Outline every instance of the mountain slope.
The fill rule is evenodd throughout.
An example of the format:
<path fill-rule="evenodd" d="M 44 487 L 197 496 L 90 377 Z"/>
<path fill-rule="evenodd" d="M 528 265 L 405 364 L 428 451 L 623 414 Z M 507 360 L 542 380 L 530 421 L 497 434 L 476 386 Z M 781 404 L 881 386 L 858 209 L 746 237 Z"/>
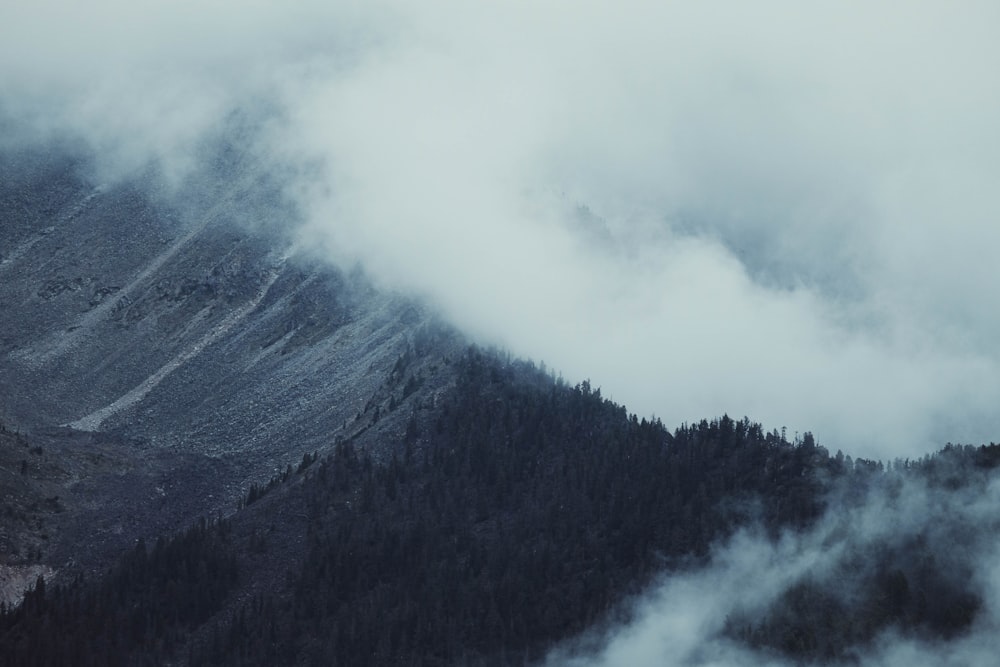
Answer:
<path fill-rule="evenodd" d="M 154 170 L 109 185 L 95 182 L 85 153 L 60 145 L 0 155 L 0 366 L 0 420 L 34 447 L 43 447 L 56 473 L 11 495 L 13 505 L 30 505 L 57 494 L 71 510 L 50 526 L 44 544 L 36 543 L 40 528 L 11 530 L 14 541 L 34 545 L 6 555 L 1 566 L 44 567 L 64 573 L 71 562 L 85 569 L 106 565 L 109 551 L 185 527 L 200 516 L 231 512 L 251 483 L 261 483 L 307 453 L 330 451 L 338 439 L 355 438 L 359 447 L 377 450 L 383 434 L 402 434 L 411 415 L 424 409 L 454 380 L 440 360 L 462 348 L 458 337 L 410 300 L 374 290 L 360 274 L 349 275 L 293 252 L 288 223 L 295 211 L 283 201 L 279 189 L 229 146 L 215 147 L 216 161 L 171 191 Z M 111 461 L 106 467 L 86 465 L 83 450 Z M 19 483 L 20 454 L 12 447 L 12 484 Z M 113 508 L 130 508 L 126 520 Z M 101 538 L 106 523 L 114 538 Z"/>
<path fill-rule="evenodd" d="M 71 161 L 38 167 L 35 179 L 8 181 L 1 194 L 5 221 L 0 230 L 0 305 L 5 311 L 0 377 L 6 420 L 20 425 L 64 424 L 83 430 L 120 430 L 158 446 L 181 446 L 201 452 L 301 453 L 331 441 L 365 406 L 420 324 L 429 321 L 414 304 L 370 290 L 361 279 L 350 279 L 327 267 L 287 258 L 289 241 L 270 233 L 254 233 L 240 217 L 257 183 L 230 173 L 231 184 L 215 185 L 210 208 L 184 211 L 155 200 L 155 178 L 105 187 L 78 178 Z M 9 161 L 2 168 L 5 175 L 23 166 Z M 192 199 L 208 198 L 209 194 L 195 192 Z"/>

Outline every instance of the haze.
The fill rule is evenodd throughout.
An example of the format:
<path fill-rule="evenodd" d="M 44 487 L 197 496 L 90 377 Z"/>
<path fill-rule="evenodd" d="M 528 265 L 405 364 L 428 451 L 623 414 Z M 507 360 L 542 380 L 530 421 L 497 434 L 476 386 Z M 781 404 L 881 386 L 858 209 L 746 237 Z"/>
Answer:
<path fill-rule="evenodd" d="M 178 188 L 197 163 L 200 145 L 238 111 L 258 119 L 246 145 L 267 169 L 283 175 L 300 211 L 294 221 L 302 252 L 320 252 L 345 268 L 359 264 L 382 286 L 421 296 L 476 339 L 546 363 L 572 383 L 586 378 L 633 411 L 673 424 L 729 413 L 793 432 L 809 430 L 829 449 L 876 457 L 919 456 L 947 442 L 990 442 L 1000 430 L 1000 314 L 995 256 L 1000 244 L 1000 153 L 999 6 L 989 2 L 908 2 L 904 14 L 858 2 L 616 2 L 226 2 L 74 3 L 51 0 L 0 9 L 0 114 L 4 145 L 58 138 L 82 140 L 99 154 L 94 177 L 113 181 L 155 162 Z"/>

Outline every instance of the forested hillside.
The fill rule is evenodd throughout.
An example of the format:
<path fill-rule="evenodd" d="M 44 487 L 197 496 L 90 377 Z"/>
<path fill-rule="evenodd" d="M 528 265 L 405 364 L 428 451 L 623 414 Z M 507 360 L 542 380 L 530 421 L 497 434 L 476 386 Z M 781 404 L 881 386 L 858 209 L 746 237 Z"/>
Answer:
<path fill-rule="evenodd" d="M 586 383 L 571 387 L 526 364 L 471 348 L 454 363 L 458 384 L 432 411 L 414 412 L 403 438 L 384 443 L 385 460 L 375 461 L 350 440 L 341 440 L 332 455 L 315 460 L 309 456 L 264 487 L 252 487 L 235 516 L 202 522 L 178 535 L 136 545 L 104 578 L 37 587 L 21 606 L 0 615 L 0 662 L 13 665 L 102 664 L 279 665 L 521 665 L 541 661 L 554 643 L 629 619 L 628 602 L 660 574 L 699 568 L 716 542 L 750 525 L 773 537 L 806 530 L 828 515 L 865 503 L 872 494 L 899 494 L 910 479 L 943 493 L 975 492 L 990 482 L 999 448 L 951 448 L 921 461 L 885 464 L 830 454 L 807 433 L 793 441 L 746 420 L 724 417 L 668 431 L 661 423 L 631 416 Z M 912 527 L 871 553 L 859 551 L 853 557 L 872 566 L 854 567 L 844 559 L 839 581 L 825 575 L 805 578 L 763 613 L 733 613 L 725 631 L 732 639 L 797 660 L 851 659 L 885 629 L 944 640 L 959 635 L 973 623 L 983 603 L 960 556 L 941 554 L 943 535 Z M 971 538 L 958 523 L 946 536 L 951 546 Z"/>

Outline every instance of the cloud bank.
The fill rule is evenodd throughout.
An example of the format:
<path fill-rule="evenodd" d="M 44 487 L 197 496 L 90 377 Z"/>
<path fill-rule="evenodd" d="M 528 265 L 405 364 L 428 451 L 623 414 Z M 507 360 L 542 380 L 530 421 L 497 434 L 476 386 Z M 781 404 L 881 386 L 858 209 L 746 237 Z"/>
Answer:
<path fill-rule="evenodd" d="M 260 119 L 248 149 L 284 175 L 302 213 L 300 240 L 345 267 L 360 263 L 380 284 L 426 297 L 452 321 L 481 340 L 542 361 L 574 382 L 585 377 L 634 411 L 675 423 L 726 413 L 816 434 L 822 444 L 865 456 L 913 456 L 949 441 L 989 442 L 1000 430 L 1000 310 L 991 306 L 1000 284 L 992 259 L 1000 243 L 1000 132 L 999 48 L 994 35 L 1000 11 L 994 2 L 912 2 L 902 14 L 860 2 L 802 3 L 519 2 L 231 2 L 72 3 L 46 0 L 4 10 L 0 30 L 0 111 L 24 128 L 2 141 L 72 136 L 97 150 L 99 178 L 120 178 L 154 161 L 178 184 L 197 164 L 200 147 L 236 110 Z"/>

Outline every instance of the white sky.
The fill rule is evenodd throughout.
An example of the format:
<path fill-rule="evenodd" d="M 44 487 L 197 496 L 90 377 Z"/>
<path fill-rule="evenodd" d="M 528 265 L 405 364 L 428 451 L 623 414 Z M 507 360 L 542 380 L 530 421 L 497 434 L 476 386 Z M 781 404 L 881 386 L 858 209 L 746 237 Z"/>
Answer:
<path fill-rule="evenodd" d="M 341 2 L 75 2 L 44 0 L 0 9 L 0 111 L 31 118 L 39 132 L 75 132 L 99 150 L 109 179 L 157 158 L 176 176 L 190 168 L 198 141 L 233 108 L 277 108 L 257 149 L 275 165 L 301 167 L 291 189 L 307 215 L 301 238 L 345 266 L 360 261 L 382 285 L 423 295 L 476 338 L 544 362 L 572 383 L 587 378 L 640 415 L 657 414 L 668 426 L 725 413 L 796 431 L 812 430 L 821 444 L 859 456 L 918 456 L 946 442 L 1000 440 L 1000 276 L 994 260 L 1000 249 L 1000 39 L 1000 5 L 994 2 L 909 2 L 902 11 L 864 2 L 464 2 L 442 0 Z"/>

